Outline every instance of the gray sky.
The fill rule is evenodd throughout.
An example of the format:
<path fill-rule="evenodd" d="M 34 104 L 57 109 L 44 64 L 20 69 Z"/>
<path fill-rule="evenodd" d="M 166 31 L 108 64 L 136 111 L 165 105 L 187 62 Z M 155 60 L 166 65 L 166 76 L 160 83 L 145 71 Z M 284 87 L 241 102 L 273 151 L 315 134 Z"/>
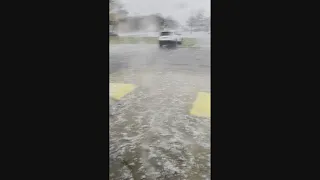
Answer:
<path fill-rule="evenodd" d="M 129 13 L 129 15 L 147 15 L 151 14 L 160 13 L 164 16 L 170 16 L 181 23 L 183 26 L 190 15 L 190 14 L 196 11 L 201 9 L 204 10 L 206 16 L 210 16 L 210 11 L 211 5 L 210 7 L 211 0 L 120 0 L 123 4 L 125 8 Z"/>

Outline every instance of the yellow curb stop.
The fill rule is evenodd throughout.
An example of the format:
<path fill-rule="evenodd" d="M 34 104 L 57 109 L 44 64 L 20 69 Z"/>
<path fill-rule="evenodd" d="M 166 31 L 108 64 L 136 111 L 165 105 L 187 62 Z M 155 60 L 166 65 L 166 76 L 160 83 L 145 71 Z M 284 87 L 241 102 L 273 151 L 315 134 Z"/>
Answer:
<path fill-rule="evenodd" d="M 136 86 L 132 84 L 116 83 L 110 83 L 110 97 L 116 100 L 119 100 L 126 95 L 131 92 L 136 88 Z"/>
<path fill-rule="evenodd" d="M 191 115 L 202 117 L 210 118 L 211 116 L 211 94 L 209 93 L 203 92 L 199 92 L 197 95 L 197 97 L 193 104 L 193 106 L 190 112 Z"/>

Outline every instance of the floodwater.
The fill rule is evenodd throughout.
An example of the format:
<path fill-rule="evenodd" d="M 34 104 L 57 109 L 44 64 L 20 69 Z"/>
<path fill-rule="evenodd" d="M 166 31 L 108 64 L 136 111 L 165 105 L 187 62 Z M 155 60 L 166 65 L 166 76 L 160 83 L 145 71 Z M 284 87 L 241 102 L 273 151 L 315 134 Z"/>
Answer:
<path fill-rule="evenodd" d="M 200 48 L 179 48 L 172 50 L 159 49 L 156 45 L 116 45 L 110 47 L 110 83 L 122 83 L 133 84 L 137 87 L 131 92 L 119 100 L 110 100 L 110 116 L 109 120 L 110 146 L 109 178 L 113 180 L 145 179 L 150 180 L 177 180 L 181 179 L 191 180 L 210 179 L 211 175 L 210 170 L 210 118 L 197 117 L 190 114 L 190 110 L 199 92 L 210 92 L 210 35 L 199 39 Z"/>

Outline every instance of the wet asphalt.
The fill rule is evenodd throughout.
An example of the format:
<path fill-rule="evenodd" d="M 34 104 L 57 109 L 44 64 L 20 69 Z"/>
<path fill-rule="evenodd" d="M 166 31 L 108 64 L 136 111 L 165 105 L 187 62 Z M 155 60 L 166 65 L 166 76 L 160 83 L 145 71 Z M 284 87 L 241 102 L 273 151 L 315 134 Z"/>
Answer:
<path fill-rule="evenodd" d="M 179 47 L 171 49 L 161 49 L 156 45 L 137 44 L 131 45 L 110 45 L 110 61 L 109 65 L 110 83 L 127 83 L 137 85 L 136 89 L 118 101 L 110 100 L 109 138 L 109 178 L 114 180 L 137 179 L 158 179 L 169 180 L 188 179 L 193 180 L 210 179 L 211 175 L 210 170 L 210 118 L 202 118 L 191 115 L 190 110 L 198 92 L 210 92 L 210 38 L 200 38 L 198 48 L 185 48 Z"/>

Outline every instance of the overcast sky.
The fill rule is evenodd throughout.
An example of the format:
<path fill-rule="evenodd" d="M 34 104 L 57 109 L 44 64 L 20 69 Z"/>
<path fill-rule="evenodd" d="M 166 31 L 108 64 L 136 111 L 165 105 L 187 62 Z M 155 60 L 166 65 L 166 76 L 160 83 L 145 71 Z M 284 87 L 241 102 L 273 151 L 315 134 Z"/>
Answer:
<path fill-rule="evenodd" d="M 129 13 L 129 15 L 148 15 L 157 13 L 161 13 L 164 16 L 170 16 L 181 23 L 183 25 L 184 25 L 191 13 L 201 9 L 205 11 L 205 15 L 208 16 L 210 15 L 210 8 L 211 8 L 210 4 L 211 0 L 120 0 L 123 4 L 125 8 Z"/>

